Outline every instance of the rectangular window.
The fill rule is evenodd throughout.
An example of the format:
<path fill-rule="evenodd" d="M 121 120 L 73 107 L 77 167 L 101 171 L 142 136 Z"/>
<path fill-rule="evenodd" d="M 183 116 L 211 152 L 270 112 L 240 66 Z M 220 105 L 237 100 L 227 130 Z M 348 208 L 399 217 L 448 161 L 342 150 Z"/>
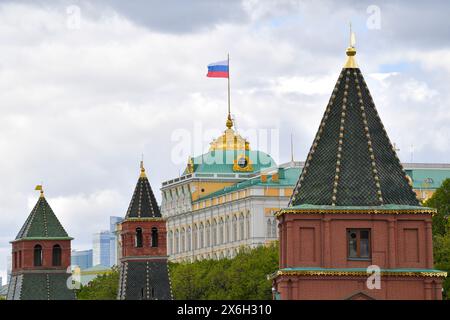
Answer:
<path fill-rule="evenodd" d="M 347 229 L 348 258 L 350 260 L 354 259 L 369 260 L 371 256 L 370 229 Z"/>

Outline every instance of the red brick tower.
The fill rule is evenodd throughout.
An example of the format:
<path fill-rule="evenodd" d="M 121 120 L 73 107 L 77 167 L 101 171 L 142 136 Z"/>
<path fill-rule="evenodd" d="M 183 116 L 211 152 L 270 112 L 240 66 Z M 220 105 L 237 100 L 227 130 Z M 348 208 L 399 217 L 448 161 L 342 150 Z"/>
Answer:
<path fill-rule="evenodd" d="M 69 289 L 67 285 L 67 281 L 70 276 L 67 270 L 71 262 L 71 241 L 73 238 L 69 237 L 46 200 L 41 186 L 39 186 L 41 193 L 37 203 L 19 232 L 16 238 L 12 243 L 12 275 L 8 290 L 7 300 L 71 300 L 75 298 L 74 291 Z"/>
<path fill-rule="evenodd" d="M 348 60 L 340 74 L 312 145 L 288 207 L 278 212 L 280 243 L 280 269 L 274 276 L 275 298 L 287 299 L 442 299 L 442 281 L 446 273 L 433 269 L 432 220 L 434 209 L 422 207 L 415 195 L 381 121 L 363 76 L 354 59 L 357 50 L 352 46 L 347 49 Z M 378 271 L 375 275 L 368 268 L 375 265 Z"/>
<path fill-rule="evenodd" d="M 172 299 L 171 289 L 167 263 L 166 232 L 166 223 L 161 214 L 144 169 L 142 161 L 141 163 L 141 173 L 125 218 L 121 224 L 121 230 L 122 254 L 120 272 L 118 299 L 139 300 L 165 300 Z"/>

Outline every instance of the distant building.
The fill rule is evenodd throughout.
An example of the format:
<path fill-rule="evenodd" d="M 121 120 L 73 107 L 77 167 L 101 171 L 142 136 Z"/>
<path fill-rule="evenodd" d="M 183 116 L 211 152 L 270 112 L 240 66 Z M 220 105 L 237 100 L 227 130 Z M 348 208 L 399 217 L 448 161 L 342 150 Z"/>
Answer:
<path fill-rule="evenodd" d="M 94 250 L 91 249 L 87 250 L 72 250 L 71 255 L 71 260 L 72 266 L 78 266 L 83 270 L 90 268 L 93 266 L 93 251 Z"/>
<path fill-rule="evenodd" d="M 118 247 L 117 242 L 118 237 L 117 236 L 116 230 L 117 226 L 123 219 L 122 217 L 112 216 L 110 218 L 110 232 L 111 236 L 110 251 L 110 264 L 111 266 L 115 265 L 119 265 L 119 260 L 117 256 Z"/>
<path fill-rule="evenodd" d="M 93 265 L 95 266 L 100 265 L 106 267 L 112 267 L 111 260 L 111 243 L 114 238 L 110 231 L 107 231 L 102 231 L 93 235 Z"/>
<path fill-rule="evenodd" d="M 12 256 L 10 253 L 7 257 L 7 284 L 11 283 L 10 282 L 12 269 Z"/>

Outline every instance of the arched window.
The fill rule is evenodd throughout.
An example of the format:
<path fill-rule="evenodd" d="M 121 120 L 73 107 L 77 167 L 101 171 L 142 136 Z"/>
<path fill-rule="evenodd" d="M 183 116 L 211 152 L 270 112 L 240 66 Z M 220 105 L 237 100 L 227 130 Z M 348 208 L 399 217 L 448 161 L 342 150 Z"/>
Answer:
<path fill-rule="evenodd" d="M 199 248 L 203 248 L 204 246 L 204 231 L 203 222 L 202 224 L 201 222 L 199 231 L 200 235 L 200 241 Z"/>
<path fill-rule="evenodd" d="M 173 253 L 172 251 L 173 249 L 173 231 L 169 231 L 168 236 L 168 253 L 169 255 Z"/>
<path fill-rule="evenodd" d="M 239 240 L 244 240 L 244 230 L 245 232 L 244 223 L 244 217 L 242 213 L 239 218 Z"/>
<path fill-rule="evenodd" d="M 224 226 L 223 222 L 224 224 L 224 222 L 222 217 L 219 222 L 219 244 L 223 244 L 224 242 L 224 232 L 223 228 Z"/>
<path fill-rule="evenodd" d="M 214 220 L 212 226 L 212 246 L 215 246 L 217 243 L 217 222 L 218 221 Z"/>
<path fill-rule="evenodd" d="M 154 247 L 158 247 L 158 229 L 156 227 L 152 227 L 151 232 L 151 246 Z"/>
<path fill-rule="evenodd" d="M 187 230 L 187 251 L 191 251 L 191 227 L 189 226 Z"/>
<path fill-rule="evenodd" d="M 230 220 L 228 216 L 226 217 L 225 226 L 225 243 L 230 242 Z"/>
<path fill-rule="evenodd" d="M 278 226 L 277 219 L 274 219 L 272 222 L 272 237 L 275 237 L 273 238 L 277 237 L 277 228 Z"/>
<path fill-rule="evenodd" d="M 174 248 L 175 246 L 175 252 L 176 254 L 179 253 L 179 230 L 177 229 L 175 233 L 175 243 Z"/>
<path fill-rule="evenodd" d="M 195 251 L 198 247 L 198 229 L 197 225 L 194 225 L 193 236 L 193 248 Z"/>
<path fill-rule="evenodd" d="M 232 226 L 232 230 L 233 234 L 232 239 L 233 241 L 237 241 L 238 240 L 237 235 L 238 237 L 237 228 L 237 217 L 235 216 L 233 216 Z"/>
<path fill-rule="evenodd" d="M 42 247 L 41 245 L 35 245 L 34 250 L 34 266 L 42 266 Z"/>
<path fill-rule="evenodd" d="M 139 248 L 143 246 L 143 239 L 142 230 L 139 226 L 137 229 L 136 227 L 135 242 L 135 247 L 137 247 Z"/>
<path fill-rule="evenodd" d="M 268 220 L 267 218 L 266 234 L 267 238 L 271 238 L 272 236 L 272 223 L 270 217 Z"/>
<path fill-rule="evenodd" d="M 62 262 L 62 253 L 60 245 L 57 244 L 53 246 L 52 255 L 52 265 L 55 266 L 61 266 Z"/>
<path fill-rule="evenodd" d="M 250 213 L 247 213 L 246 218 L 246 238 L 249 239 L 251 238 L 251 224 Z"/>
<path fill-rule="evenodd" d="M 207 221 L 205 229 L 206 229 L 206 247 L 209 247 L 210 246 L 211 232 L 211 228 L 210 223 L 211 222 Z"/>
<path fill-rule="evenodd" d="M 181 233 L 181 243 L 180 241 L 181 252 L 184 252 L 185 250 L 185 245 L 186 241 L 185 236 L 185 230 L 186 229 L 182 228 Z"/>

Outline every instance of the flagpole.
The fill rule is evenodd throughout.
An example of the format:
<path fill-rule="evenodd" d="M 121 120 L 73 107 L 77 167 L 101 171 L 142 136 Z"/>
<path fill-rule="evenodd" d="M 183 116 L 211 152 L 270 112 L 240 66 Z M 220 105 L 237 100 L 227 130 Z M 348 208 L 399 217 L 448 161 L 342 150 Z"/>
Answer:
<path fill-rule="evenodd" d="M 231 116 L 230 99 L 230 63 L 229 54 L 227 55 L 228 65 L 228 114 L 231 121 Z"/>

